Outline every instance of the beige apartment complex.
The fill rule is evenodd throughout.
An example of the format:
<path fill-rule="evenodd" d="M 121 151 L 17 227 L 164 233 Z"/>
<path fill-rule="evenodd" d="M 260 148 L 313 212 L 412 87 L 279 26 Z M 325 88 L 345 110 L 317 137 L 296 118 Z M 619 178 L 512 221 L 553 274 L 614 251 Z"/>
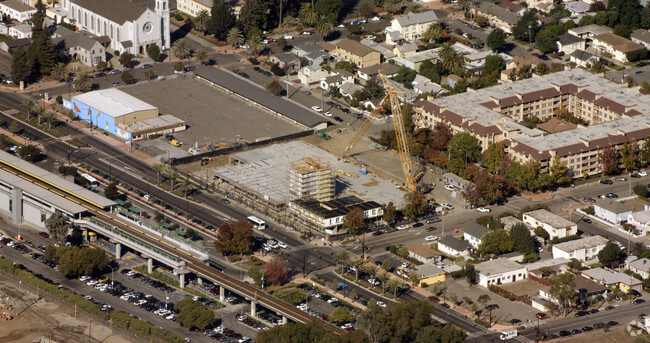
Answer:
<path fill-rule="evenodd" d="M 213 0 L 177 0 L 177 8 L 178 10 L 187 14 L 191 16 L 197 16 L 201 10 L 206 10 L 210 12 L 213 4 Z"/>
<path fill-rule="evenodd" d="M 479 140 L 483 149 L 496 142 L 503 142 L 510 157 L 515 161 L 524 163 L 531 159 L 540 161 L 540 172 L 546 172 L 556 157 L 561 162 L 565 162 L 575 177 L 600 173 L 602 169 L 598 156 L 603 148 L 609 146 L 618 148 L 626 142 L 637 142 L 640 146 L 650 131 L 650 99 L 639 93 L 637 88 L 628 88 L 592 74 L 585 70 L 578 68 L 500 85 L 447 97 L 416 102 L 414 120 L 419 127 L 433 128 L 437 122 L 447 122 L 454 133 L 467 131 Z M 520 124 L 524 118 L 535 116 L 543 120 L 553 117 L 553 110 L 564 107 L 575 116 L 584 120 L 588 125 L 557 133 L 549 134 L 539 129 L 531 129 Z"/>
<path fill-rule="evenodd" d="M 339 61 L 346 61 L 355 65 L 359 68 L 364 68 L 380 64 L 381 62 L 381 53 L 356 41 L 346 38 L 333 45 L 333 50 L 329 51 L 331 55 L 335 57 Z"/>

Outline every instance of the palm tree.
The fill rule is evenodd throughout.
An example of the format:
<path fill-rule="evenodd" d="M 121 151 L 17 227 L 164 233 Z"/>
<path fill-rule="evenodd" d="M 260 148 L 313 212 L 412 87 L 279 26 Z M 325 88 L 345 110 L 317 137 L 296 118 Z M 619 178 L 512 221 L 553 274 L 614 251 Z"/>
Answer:
<path fill-rule="evenodd" d="M 465 11 L 469 8 L 470 8 L 472 4 L 472 0 L 458 0 L 458 5 Z"/>
<path fill-rule="evenodd" d="M 421 13 L 422 9 L 420 5 L 416 3 L 408 3 L 406 11 L 409 13 Z"/>
<path fill-rule="evenodd" d="M 73 87 L 78 90 L 84 92 L 90 91 L 92 88 L 92 84 L 93 86 L 92 80 L 86 72 L 80 72 L 75 78 L 73 81 Z"/>
<path fill-rule="evenodd" d="M 401 0 L 385 0 L 384 3 L 384 7 L 389 13 L 394 14 L 399 13 L 402 9 L 403 4 Z"/>
<path fill-rule="evenodd" d="M 187 178 L 183 178 L 178 188 L 184 192 L 184 197 L 187 197 L 188 195 L 188 191 L 191 191 L 194 187 L 193 188 L 194 184 Z"/>
<path fill-rule="evenodd" d="M 327 17 L 325 15 L 321 15 L 318 19 L 316 24 L 315 27 L 316 32 L 317 32 L 325 36 L 331 32 L 332 25 L 329 21 Z"/>
<path fill-rule="evenodd" d="M 336 253 L 334 256 L 337 261 L 337 266 L 340 264 L 346 266 L 349 260 L 350 256 L 349 252 L 346 250 L 341 250 L 337 252 Z"/>
<path fill-rule="evenodd" d="M 171 183 L 171 191 L 174 191 L 175 187 L 175 183 L 176 179 L 181 175 L 174 170 L 172 169 L 167 169 L 165 173 L 167 178 L 170 179 Z"/>
<path fill-rule="evenodd" d="M 166 171 L 167 167 L 167 166 L 164 165 L 159 163 L 157 163 L 151 166 L 154 171 L 156 171 L 157 177 L 157 184 L 160 184 L 160 177 L 162 173 Z"/>
<path fill-rule="evenodd" d="M 361 268 L 361 267 L 364 263 L 364 261 L 359 258 L 356 258 L 352 260 L 349 263 L 351 267 L 354 267 L 355 273 L 355 281 L 358 281 L 359 277 L 359 272 Z"/>
<path fill-rule="evenodd" d="M 444 44 L 438 54 L 442 62 L 444 68 L 449 71 L 452 71 L 454 67 L 460 64 L 460 59 L 456 51 L 452 48 L 450 44 Z"/>
<path fill-rule="evenodd" d="M 58 81 L 62 81 L 66 80 L 69 76 L 69 72 L 66 70 L 66 66 L 64 63 L 60 62 L 56 64 L 52 68 L 51 72 L 51 76 Z"/>
<path fill-rule="evenodd" d="M 367 265 L 369 266 L 365 266 L 364 269 L 365 273 L 369 275 L 372 279 L 373 278 L 377 275 L 378 269 L 376 266 L 372 265 Z"/>
<path fill-rule="evenodd" d="M 26 115 L 28 120 L 31 119 L 31 114 L 37 105 L 36 104 L 33 100 L 27 99 L 26 99 L 20 105 L 23 110 L 25 110 Z"/>
<path fill-rule="evenodd" d="M 259 41 L 261 41 L 261 37 L 257 34 L 252 34 L 247 43 L 249 47 L 253 52 L 256 56 L 264 48 L 263 44 Z"/>
<path fill-rule="evenodd" d="M 196 50 L 195 55 L 200 64 L 208 64 L 209 60 L 209 58 L 208 54 L 206 50 L 202 48 L 200 48 Z"/>
<path fill-rule="evenodd" d="M 211 19 L 210 14 L 206 9 L 199 11 L 193 21 L 195 29 L 204 33 Z"/>
<path fill-rule="evenodd" d="M 283 11 L 283 4 L 287 2 L 287 0 L 277 0 L 279 4 L 279 26 L 277 27 L 281 28 L 282 27 Z"/>
<path fill-rule="evenodd" d="M 56 122 L 57 118 L 57 117 L 56 113 L 50 111 L 46 111 L 42 116 L 44 120 L 48 123 L 49 130 L 53 129 L 52 128 L 52 124 Z"/>
<path fill-rule="evenodd" d="M 191 50 L 189 45 L 185 39 L 180 39 L 176 41 L 175 41 L 173 45 L 172 46 L 172 51 L 175 56 L 181 58 L 179 59 L 183 59 L 191 57 Z"/>
<path fill-rule="evenodd" d="M 396 296 L 397 290 L 398 290 L 402 287 L 402 283 L 400 280 L 396 279 L 392 279 L 388 280 L 386 285 L 389 289 L 393 290 L 394 294 L 394 299 L 397 299 L 397 294 Z"/>
<path fill-rule="evenodd" d="M 436 41 L 440 38 L 441 38 L 444 31 L 442 26 L 438 23 L 433 23 L 427 28 L 423 34 L 423 37 L 430 40 L 435 41 Z"/>
<path fill-rule="evenodd" d="M 227 35 L 226 39 L 227 43 L 234 47 L 236 47 L 240 45 L 244 42 L 244 38 L 240 29 L 235 27 L 231 28 Z"/>
<path fill-rule="evenodd" d="M 39 126 L 41 123 L 41 118 L 45 112 L 45 109 L 40 106 L 36 106 L 34 110 L 34 111 L 37 116 L 37 122 Z"/>
<path fill-rule="evenodd" d="M 380 283 L 381 281 L 382 289 L 382 294 L 386 294 L 385 293 L 386 284 L 389 279 L 389 277 L 387 273 L 385 272 L 380 272 L 376 274 L 376 278 Z"/>
<path fill-rule="evenodd" d="M 312 5 L 311 7 L 309 3 L 303 3 L 303 4 L 298 14 L 298 16 L 302 24 L 308 26 L 314 25 L 318 19 L 318 14 L 313 10 L 313 6 Z"/>

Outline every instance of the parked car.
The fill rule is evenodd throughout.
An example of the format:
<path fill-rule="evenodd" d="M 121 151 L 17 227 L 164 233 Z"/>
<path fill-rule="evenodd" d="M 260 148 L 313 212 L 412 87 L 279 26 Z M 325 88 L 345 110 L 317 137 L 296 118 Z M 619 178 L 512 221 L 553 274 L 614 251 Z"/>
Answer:
<path fill-rule="evenodd" d="M 440 222 L 441 222 L 441 219 L 436 217 L 435 218 L 431 218 L 426 220 L 426 223 L 429 224 Z"/>
<path fill-rule="evenodd" d="M 429 242 L 434 241 L 438 239 L 436 236 L 430 235 L 425 237 L 425 241 Z"/>
<path fill-rule="evenodd" d="M 592 223 L 591 219 L 587 218 L 583 218 L 583 220 L 582 218 L 583 222 L 588 223 Z"/>
<path fill-rule="evenodd" d="M 632 302 L 634 304 L 640 304 L 645 303 L 645 300 L 641 299 L 637 299 Z"/>
<path fill-rule="evenodd" d="M 642 177 L 644 177 L 648 175 L 647 172 L 644 171 L 640 171 L 639 173 L 638 171 L 638 175 Z"/>
<path fill-rule="evenodd" d="M 320 113 L 321 111 L 322 113 L 322 108 L 319 106 L 313 106 L 311 107 L 312 109 L 313 110 Z"/>
<path fill-rule="evenodd" d="M 615 178 L 615 181 L 627 181 L 627 178 L 623 177 L 619 177 Z"/>
<path fill-rule="evenodd" d="M 445 189 L 449 191 L 454 191 L 455 189 L 455 187 L 451 185 L 444 185 L 444 189 Z"/>
<path fill-rule="evenodd" d="M 612 180 L 606 179 L 608 180 L 600 180 L 599 183 L 601 184 L 605 184 L 609 185 L 613 184 Z"/>
<path fill-rule="evenodd" d="M 478 212 L 483 213 L 488 213 L 492 211 L 488 208 L 483 207 L 479 207 L 477 210 Z"/>

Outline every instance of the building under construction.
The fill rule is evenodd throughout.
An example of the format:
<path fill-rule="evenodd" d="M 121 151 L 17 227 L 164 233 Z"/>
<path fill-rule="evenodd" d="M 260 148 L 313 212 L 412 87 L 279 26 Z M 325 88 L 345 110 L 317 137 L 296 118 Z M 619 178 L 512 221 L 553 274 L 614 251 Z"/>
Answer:
<path fill-rule="evenodd" d="M 330 163 L 319 157 L 313 156 L 311 157 L 306 157 L 291 163 L 289 177 L 289 192 L 291 200 L 308 197 L 320 201 L 327 201 L 332 199 L 335 194 L 335 177 L 332 172 Z"/>

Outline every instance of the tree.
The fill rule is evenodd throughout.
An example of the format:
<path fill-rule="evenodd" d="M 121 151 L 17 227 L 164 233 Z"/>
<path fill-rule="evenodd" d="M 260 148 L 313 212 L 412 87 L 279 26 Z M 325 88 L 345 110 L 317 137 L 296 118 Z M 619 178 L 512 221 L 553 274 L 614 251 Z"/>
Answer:
<path fill-rule="evenodd" d="M 375 277 L 378 271 L 378 269 L 376 266 L 372 265 L 368 265 L 363 267 L 364 271 L 370 278 L 371 278 Z"/>
<path fill-rule="evenodd" d="M 372 17 L 374 13 L 374 6 L 367 1 L 365 1 L 360 5 L 359 10 L 359 12 L 363 17 L 368 18 Z"/>
<path fill-rule="evenodd" d="M 14 134 L 19 134 L 22 130 L 22 129 L 19 123 L 15 120 L 13 120 L 9 127 L 10 131 Z"/>
<path fill-rule="evenodd" d="M 211 22 L 211 19 L 210 12 L 204 9 L 201 9 L 197 14 L 193 21 L 194 27 L 197 30 L 202 32 L 204 34 Z"/>
<path fill-rule="evenodd" d="M 474 265 L 470 263 L 467 263 L 461 270 L 461 274 L 467 281 L 470 285 L 475 283 L 476 281 L 477 271 Z"/>
<path fill-rule="evenodd" d="M 461 65 L 462 62 L 460 57 L 457 52 L 453 49 L 449 43 L 443 44 L 439 53 L 439 57 L 440 57 L 443 68 L 449 72 L 453 72 L 456 67 Z"/>
<path fill-rule="evenodd" d="M 85 247 L 83 248 L 71 247 L 71 249 L 65 249 L 65 251 L 60 257 L 58 261 L 59 267 L 59 271 L 65 276 L 71 278 L 77 277 L 81 275 L 99 275 L 108 265 L 109 259 L 104 250 Z"/>
<path fill-rule="evenodd" d="M 441 24 L 437 23 L 431 23 L 427 28 L 423 34 L 423 37 L 431 41 L 437 42 L 437 40 L 441 38 L 444 32 L 444 30 Z"/>
<path fill-rule="evenodd" d="M 539 30 L 539 26 L 537 16 L 533 11 L 527 10 L 519 20 L 512 30 L 514 35 L 516 39 L 527 42 L 536 36 Z"/>
<path fill-rule="evenodd" d="M 546 230 L 541 227 L 538 227 L 534 229 L 534 234 L 539 237 L 545 240 L 551 239 L 550 238 L 550 234 Z"/>
<path fill-rule="evenodd" d="M 327 16 L 327 20 L 331 23 L 338 22 L 342 6 L 342 0 L 317 0 L 314 5 L 314 9 L 317 14 Z"/>
<path fill-rule="evenodd" d="M 290 304 L 295 306 L 306 301 L 307 297 L 306 292 L 300 289 L 294 288 L 286 288 L 284 289 L 280 289 L 274 292 L 273 296 Z"/>
<path fill-rule="evenodd" d="M 357 235 L 364 231 L 367 225 L 366 225 L 364 217 L 364 212 L 360 207 L 355 207 L 349 212 L 344 216 L 342 228 L 352 234 Z"/>
<path fill-rule="evenodd" d="M 182 60 L 191 57 L 191 49 L 188 42 L 183 38 L 176 40 L 173 44 L 171 50 L 174 55 Z"/>
<path fill-rule="evenodd" d="M 201 237 L 197 231 L 192 228 L 187 228 L 184 233 L 185 237 L 191 240 L 194 240 Z"/>
<path fill-rule="evenodd" d="M 386 284 L 389 279 L 389 277 L 387 273 L 385 272 L 379 272 L 378 274 L 377 272 L 376 279 L 381 283 L 382 287 L 382 294 L 385 294 Z M 383 263 L 382 265 L 382 269 L 384 267 Z"/>
<path fill-rule="evenodd" d="M 264 47 L 262 43 L 260 42 L 261 38 L 260 34 L 255 33 L 257 34 L 250 35 L 247 41 L 247 43 L 252 51 L 253 51 L 255 55 L 257 55 L 262 51 Z"/>
<path fill-rule="evenodd" d="M 505 69 L 505 62 L 497 55 L 488 55 L 485 60 L 485 72 L 489 74 L 494 72 L 496 71 L 497 72 Z"/>
<path fill-rule="evenodd" d="M 441 151 L 447 150 L 450 141 L 453 135 L 449 125 L 441 121 L 436 123 L 433 130 L 432 134 L 430 135 L 430 139 L 429 144 L 431 148 Z"/>
<path fill-rule="evenodd" d="M 612 175 L 618 171 L 619 157 L 617 152 L 614 148 L 610 146 L 604 147 L 599 155 L 599 160 L 602 165 L 603 174 L 608 175 Z"/>
<path fill-rule="evenodd" d="M 244 40 L 243 34 L 242 34 L 240 29 L 235 27 L 234 27 L 229 30 L 229 31 L 226 39 L 227 43 L 234 47 L 236 47 L 242 44 L 243 44 Z"/>
<path fill-rule="evenodd" d="M 214 321 L 214 312 L 206 307 L 200 301 L 196 301 L 189 297 L 175 303 L 175 308 L 179 311 L 176 320 L 179 323 L 184 327 L 191 329 L 195 329 L 199 331 L 203 331 L 212 325 Z"/>
<path fill-rule="evenodd" d="M 194 189 L 194 185 L 189 178 L 186 178 L 182 179 L 180 184 L 178 185 L 178 189 L 182 191 L 183 191 L 185 199 L 186 198 L 187 198 L 189 192 L 190 194 L 193 189 Z"/>
<path fill-rule="evenodd" d="M 67 70 L 67 66 L 64 63 L 60 62 L 56 64 L 52 68 L 51 72 L 51 76 L 58 81 L 63 81 L 67 80 L 70 74 Z"/>
<path fill-rule="evenodd" d="M 153 43 L 147 46 L 147 53 L 148 57 L 152 59 L 155 62 L 159 61 L 161 54 L 160 47 L 155 43 Z"/>
<path fill-rule="evenodd" d="M 316 32 L 323 35 L 323 36 L 327 36 L 331 31 L 332 26 L 332 22 L 328 19 L 328 16 L 324 15 L 320 15 L 316 23 L 315 28 Z"/>
<path fill-rule="evenodd" d="M 24 110 L 28 120 L 32 119 L 31 118 L 32 113 L 38 106 L 33 100 L 29 99 L 26 99 L 21 103 L 20 107 Z"/>
<path fill-rule="evenodd" d="M 351 266 L 355 272 L 355 281 L 358 281 L 359 277 L 359 274 L 361 267 L 364 263 L 364 261 L 363 260 L 359 258 L 356 258 L 349 261 L 350 268 Z"/>
<path fill-rule="evenodd" d="M 10 50 L 12 53 L 12 66 L 11 70 L 12 76 L 12 81 L 17 84 L 21 81 L 28 82 L 31 72 L 31 68 L 28 63 L 27 57 L 27 53 L 25 49 L 21 47 Z"/>
<path fill-rule="evenodd" d="M 485 306 L 485 304 L 491 300 L 491 297 L 487 294 L 482 294 L 477 298 L 477 302 L 483 306 Z"/>
<path fill-rule="evenodd" d="M 424 194 L 416 191 L 412 191 L 404 194 L 404 206 L 402 209 L 402 213 L 407 217 L 411 219 L 415 219 L 425 214 L 427 206 L 426 200 Z"/>
<path fill-rule="evenodd" d="M 495 51 L 498 51 L 504 48 L 506 44 L 506 40 L 507 36 L 505 32 L 503 30 L 499 29 L 494 29 L 487 37 L 486 43 L 488 47 Z"/>
<path fill-rule="evenodd" d="M 28 144 L 28 145 L 23 146 L 19 153 L 21 157 L 22 158 L 27 161 L 32 162 L 36 162 L 41 156 L 41 149 L 37 146 L 32 144 Z"/>
<path fill-rule="evenodd" d="M 149 69 L 144 72 L 144 76 L 148 79 L 146 80 L 152 80 L 155 76 L 155 72 L 151 69 Z"/>
<path fill-rule="evenodd" d="M 167 168 L 167 166 L 159 163 L 157 163 L 151 166 L 154 171 L 156 171 L 157 179 L 157 183 L 155 184 L 160 184 L 160 177 Z"/>
<path fill-rule="evenodd" d="M 519 223 L 510 228 L 510 236 L 513 243 L 515 251 L 519 252 L 525 255 L 531 254 L 536 252 L 536 248 L 532 238 L 529 229 L 523 224 Z"/>
<path fill-rule="evenodd" d="M 605 266 L 612 268 L 618 266 L 624 256 L 624 254 L 618 246 L 610 241 L 606 245 L 597 255 L 600 263 Z"/>
<path fill-rule="evenodd" d="M 400 83 L 406 87 L 406 88 L 411 89 L 413 88 L 413 82 L 416 76 L 416 72 L 408 67 L 402 66 L 399 71 L 397 75 L 393 77 L 393 80 Z"/>
<path fill-rule="evenodd" d="M 270 284 L 277 285 L 284 283 L 287 277 L 287 266 L 286 268 L 287 260 L 279 256 L 274 256 L 270 261 L 266 263 L 265 267 L 265 273 L 266 279 Z"/>
<path fill-rule="evenodd" d="M 231 13 L 230 8 L 222 1 L 218 1 L 213 3 L 211 10 L 210 21 L 207 28 L 208 29 L 208 33 L 214 35 L 216 39 L 222 40 L 226 39 L 231 29 L 234 28 L 236 20 L 234 15 Z"/>
<path fill-rule="evenodd" d="M 196 49 L 195 56 L 197 60 L 201 65 L 205 65 L 209 64 L 209 56 L 206 50 L 202 48 Z"/>
<path fill-rule="evenodd" d="M 393 291 L 393 298 L 396 299 L 397 299 L 397 291 L 401 289 L 403 285 L 403 283 L 398 279 L 389 279 L 386 283 L 387 288 Z"/>
<path fill-rule="evenodd" d="M 574 275 L 568 272 L 564 272 L 547 280 L 550 282 L 549 294 L 553 296 L 559 302 L 561 307 L 566 310 L 572 307 L 574 303 L 578 300 L 578 294 L 575 288 Z"/>
<path fill-rule="evenodd" d="M 306 3 L 303 3 L 301 8 L 298 14 L 299 19 L 303 25 L 310 26 L 315 24 L 318 19 L 318 15 L 314 10 L 313 5 L 309 5 L 311 4 L 304 2 Z"/>
<path fill-rule="evenodd" d="M 499 167 L 503 164 L 503 160 L 505 159 L 505 153 L 503 143 L 499 142 L 490 145 L 483 154 L 482 159 L 483 165 L 489 173 L 495 173 Z"/>
<path fill-rule="evenodd" d="M 648 135 L 644 140 L 642 146 L 640 150 L 639 157 L 643 165 L 648 165 L 650 162 L 650 135 Z"/>
<path fill-rule="evenodd" d="M 469 132 L 464 131 L 454 135 L 451 139 L 448 148 L 449 152 L 452 159 L 463 159 L 468 163 L 480 161 L 481 157 L 481 151 L 482 149 L 479 142 L 477 138 L 471 135 Z"/>
<path fill-rule="evenodd" d="M 67 231 L 71 224 L 69 218 L 65 215 L 60 212 L 56 212 L 46 219 L 44 223 L 50 234 L 55 241 L 64 241 L 67 235 Z"/>
<path fill-rule="evenodd" d="M 402 11 L 403 4 L 402 4 L 401 0 L 384 0 L 384 7 L 388 12 L 392 14 L 396 14 Z"/>
<path fill-rule="evenodd" d="M 556 43 L 558 39 L 556 34 L 549 29 L 545 29 L 540 31 L 535 37 L 536 44 L 536 48 L 540 50 L 544 54 L 555 52 L 557 49 L 557 45 Z"/>
<path fill-rule="evenodd" d="M 642 199 L 647 197 L 648 193 L 648 189 L 646 185 L 642 184 L 636 184 L 632 189 L 635 194 Z"/>
<path fill-rule="evenodd" d="M 134 79 L 132 72 L 126 71 L 122 73 L 120 77 L 123 83 L 125 84 L 129 84 L 133 83 Z"/>
<path fill-rule="evenodd" d="M 397 211 L 393 203 L 394 202 L 390 202 L 386 205 L 382 205 L 383 209 L 383 214 L 382 219 L 387 222 L 388 222 L 396 218 L 396 213 Z"/>
<path fill-rule="evenodd" d="M 127 51 L 124 51 L 119 57 L 119 63 L 126 68 L 130 68 L 133 60 L 135 56 Z"/>
<path fill-rule="evenodd" d="M 52 128 L 52 124 L 57 122 L 58 118 L 55 112 L 47 111 L 43 113 L 42 118 L 48 123 L 48 127 L 50 131 Z"/>
<path fill-rule="evenodd" d="M 353 340 L 349 339 L 363 334 L 359 332 L 354 332 L 346 333 L 341 336 L 336 336 L 331 329 L 327 327 L 327 324 L 316 318 L 314 318 L 306 323 L 289 323 L 285 325 L 281 325 L 275 326 L 269 330 L 259 332 L 255 340 L 258 343 L 266 343 L 285 342 L 289 337 L 294 343 L 321 342 L 330 342 L 334 343 L 353 342 L 363 342 L 363 339 Z"/>
<path fill-rule="evenodd" d="M 498 230 L 493 230 L 487 233 L 483 236 L 482 241 L 477 250 L 480 255 L 484 256 L 490 254 L 499 255 L 513 251 L 515 247 L 512 239 L 508 233 L 505 229 L 496 229 Z"/>
<path fill-rule="evenodd" d="M 346 268 L 350 259 L 350 255 L 348 251 L 346 250 L 340 250 L 336 252 L 334 256 L 337 262 L 337 267 L 340 265 Z"/>
<path fill-rule="evenodd" d="M 265 30 L 267 27 L 267 16 L 268 7 L 265 1 L 258 0 L 253 0 L 245 2 L 247 3 L 241 8 L 239 17 L 241 26 L 244 32 L 248 33 L 251 29 L 255 28 L 261 30 Z"/>
<path fill-rule="evenodd" d="M 339 307 L 338 307 L 330 314 L 329 318 L 331 322 L 337 325 L 341 325 L 346 323 L 350 323 L 354 321 L 355 319 L 354 315 L 345 307 L 341 306 Z"/>
<path fill-rule="evenodd" d="M 254 244 L 252 225 L 247 221 L 233 221 L 220 224 L 217 236 L 217 240 L 214 242 L 216 249 L 225 255 L 229 255 L 237 253 L 246 254 L 251 252 Z"/>
<path fill-rule="evenodd" d="M 621 160 L 624 166 L 627 171 L 632 171 L 636 170 L 639 166 L 639 153 L 637 144 L 635 142 L 629 143 L 631 142 L 625 142 L 621 148 L 620 152 L 621 154 Z"/>
<path fill-rule="evenodd" d="M 93 84 L 92 80 L 87 73 L 83 72 L 80 72 L 74 79 L 72 84 L 75 89 L 80 91 L 83 92 L 87 92 L 91 90 L 93 86 Z"/>
<path fill-rule="evenodd" d="M 113 200 L 119 197 L 121 195 L 120 194 L 115 183 L 110 183 L 105 189 L 104 193 L 107 198 Z"/>
<path fill-rule="evenodd" d="M 277 96 L 281 95 L 284 90 L 284 89 L 276 79 L 275 79 L 268 84 L 267 83 L 266 89 L 268 92 L 272 94 Z"/>
<path fill-rule="evenodd" d="M 552 162 L 552 164 L 549 170 L 549 174 L 551 178 L 554 185 L 557 186 L 563 186 L 569 184 L 572 180 L 570 175 L 570 171 L 567 166 L 565 162 L 560 162 L 559 158 L 555 157 Z"/>

